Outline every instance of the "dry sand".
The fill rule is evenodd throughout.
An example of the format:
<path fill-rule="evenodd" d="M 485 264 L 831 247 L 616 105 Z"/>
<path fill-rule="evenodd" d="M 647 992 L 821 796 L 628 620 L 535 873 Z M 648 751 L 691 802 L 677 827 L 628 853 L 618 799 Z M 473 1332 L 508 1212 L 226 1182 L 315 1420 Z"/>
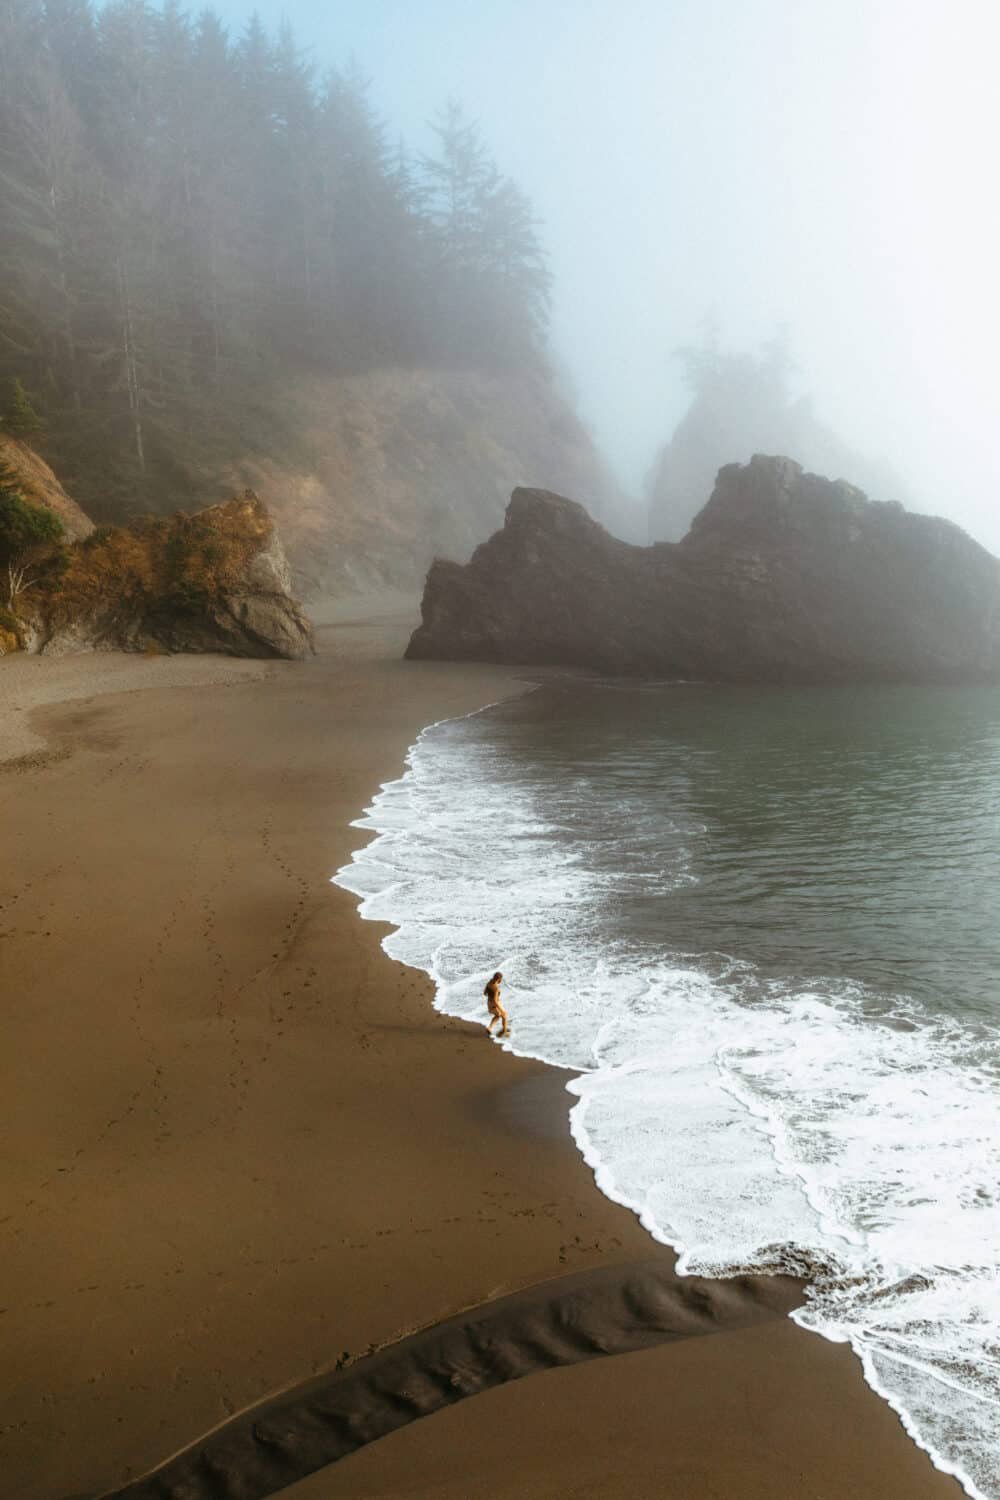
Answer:
<path fill-rule="evenodd" d="M 0 703 L 21 702 L 16 759 L 0 770 L 0 964 L 6 1024 L 0 1087 L 5 1162 L 0 1257 L 0 1488 L 5 1500 L 60 1500 L 121 1486 L 253 1403 L 321 1376 L 347 1354 L 351 1378 L 365 1376 L 357 1357 L 523 1288 L 594 1269 L 606 1279 L 653 1257 L 676 1305 L 677 1342 L 530 1375 L 413 1422 L 283 1492 L 300 1500 L 355 1496 L 755 1496 L 956 1498 L 960 1492 L 910 1444 L 892 1413 L 864 1385 L 852 1354 L 804 1334 L 780 1316 L 790 1291 L 774 1283 L 775 1315 L 749 1317 L 752 1290 L 731 1286 L 700 1302 L 627 1212 L 599 1196 L 569 1137 L 561 1075 L 500 1053 L 478 1029 L 436 1015 L 425 978 L 385 958 L 380 932 L 328 878 L 366 835 L 348 826 L 425 722 L 470 710 L 519 687 L 505 670 L 399 661 L 411 614 L 387 600 L 383 614 L 337 611 L 315 662 L 273 665 L 118 658 L 0 663 Z M 477 1361 L 513 1359 L 516 1320 L 503 1310 Z M 597 1344 L 623 1348 L 596 1292 L 583 1305 Z M 546 1288 L 511 1303 L 529 1311 L 528 1345 L 555 1305 Z M 25 752 L 24 725 L 45 744 Z"/>

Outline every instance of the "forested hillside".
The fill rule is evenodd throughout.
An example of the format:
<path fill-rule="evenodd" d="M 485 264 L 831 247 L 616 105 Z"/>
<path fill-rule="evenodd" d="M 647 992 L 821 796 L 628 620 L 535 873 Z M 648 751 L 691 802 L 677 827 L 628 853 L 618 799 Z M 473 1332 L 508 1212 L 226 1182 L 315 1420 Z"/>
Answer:
<path fill-rule="evenodd" d="M 357 72 L 316 73 L 287 28 L 271 38 L 255 19 L 233 38 L 210 11 L 192 21 L 175 1 L 115 0 L 97 9 L 87 0 L 0 0 L 0 382 L 21 381 L 47 428 L 43 451 L 84 508 L 98 521 L 211 500 L 234 467 L 275 455 L 301 472 L 315 461 L 317 413 L 308 439 L 298 433 L 289 389 L 335 390 L 338 382 L 379 370 L 448 371 L 474 370 L 493 382 L 515 372 L 552 389 L 544 355 L 549 277 L 533 211 L 519 187 L 497 169 L 476 126 L 451 104 L 438 115 L 430 154 L 414 156 L 388 140 Z M 551 422 L 562 421 L 559 400 L 552 395 Z M 520 472 L 514 479 L 559 479 Z M 582 429 L 571 442 L 589 448 Z"/>

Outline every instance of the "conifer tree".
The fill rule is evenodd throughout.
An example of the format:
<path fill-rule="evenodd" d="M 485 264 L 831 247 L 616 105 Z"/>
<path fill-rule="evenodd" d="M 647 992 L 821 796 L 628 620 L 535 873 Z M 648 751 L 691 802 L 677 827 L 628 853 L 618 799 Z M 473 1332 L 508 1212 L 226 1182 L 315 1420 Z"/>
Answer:
<path fill-rule="evenodd" d="M 15 378 L 10 384 L 2 413 L 3 428 L 10 435 L 19 439 L 26 439 L 43 434 L 45 430 L 45 424 L 34 409 L 29 396 L 20 379 Z"/>

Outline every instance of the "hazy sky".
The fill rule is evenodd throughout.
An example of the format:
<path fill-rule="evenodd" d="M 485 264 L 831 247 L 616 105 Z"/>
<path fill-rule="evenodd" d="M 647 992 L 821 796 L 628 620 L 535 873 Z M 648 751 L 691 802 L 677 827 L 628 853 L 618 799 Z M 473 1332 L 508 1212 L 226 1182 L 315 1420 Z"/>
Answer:
<path fill-rule="evenodd" d="M 802 372 L 820 410 L 848 442 L 891 460 L 925 507 L 951 515 L 1000 553 L 995 410 L 1000 344 L 1000 203 L 996 156 L 1000 125 L 996 69 L 1000 36 L 1000 4 L 989 0 L 349 0 L 328 6 L 302 0 L 257 0 L 261 16 L 272 25 L 286 15 L 320 66 L 356 57 L 373 79 L 375 101 L 393 129 L 420 145 L 428 116 L 452 93 L 479 119 L 499 163 L 531 193 L 545 224 L 556 281 L 554 342 L 572 375 L 583 414 L 627 484 L 637 489 L 654 452 L 683 410 L 684 393 L 672 354 L 713 310 L 727 342 L 752 347 L 787 322 Z M 250 6 L 227 0 L 216 8 L 237 28 Z"/>

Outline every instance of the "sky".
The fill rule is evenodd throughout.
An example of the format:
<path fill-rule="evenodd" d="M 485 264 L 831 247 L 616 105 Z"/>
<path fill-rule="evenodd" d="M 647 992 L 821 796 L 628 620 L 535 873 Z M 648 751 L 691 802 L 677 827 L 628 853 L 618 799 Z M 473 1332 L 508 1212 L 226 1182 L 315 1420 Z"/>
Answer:
<path fill-rule="evenodd" d="M 994 0 L 456 0 L 255 0 L 261 17 L 274 27 L 286 16 L 319 68 L 356 59 L 373 81 L 372 98 L 392 130 L 417 148 L 427 144 L 427 120 L 452 95 L 480 122 L 500 166 L 529 192 L 542 219 L 555 280 L 553 343 L 584 417 L 627 487 L 637 492 L 656 452 L 684 410 L 686 395 L 674 349 L 695 339 L 707 316 L 715 318 L 727 346 L 754 349 L 788 324 L 801 388 L 848 443 L 894 465 L 915 507 L 949 515 L 999 553 L 996 369 L 1000 360 L 1000 192 L 996 168 L 1000 99 L 995 79 L 1000 13 Z M 215 7 L 236 31 L 252 1 L 225 0 Z"/>

